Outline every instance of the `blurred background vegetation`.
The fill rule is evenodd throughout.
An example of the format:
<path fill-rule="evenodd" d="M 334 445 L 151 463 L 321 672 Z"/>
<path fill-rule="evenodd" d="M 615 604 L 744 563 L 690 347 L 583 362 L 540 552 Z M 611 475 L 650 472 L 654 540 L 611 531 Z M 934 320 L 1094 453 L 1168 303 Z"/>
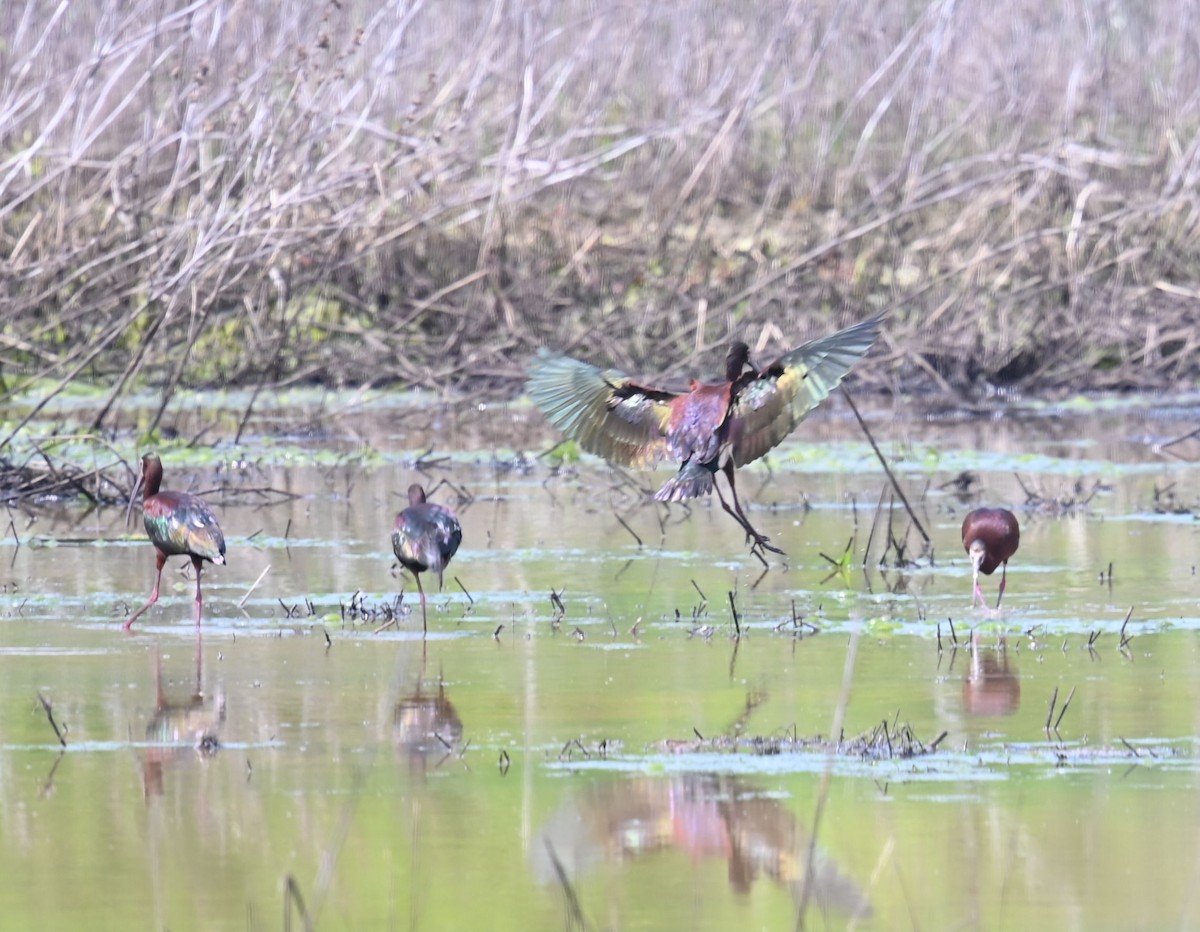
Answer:
<path fill-rule="evenodd" d="M 102 386 L 111 404 L 136 386 L 161 393 L 163 409 L 179 388 L 297 384 L 414 386 L 495 396 L 517 392 L 530 352 L 544 344 L 639 373 L 714 365 L 732 335 L 766 354 L 880 311 L 889 313 L 883 345 L 857 375 L 879 390 L 940 393 L 958 402 L 998 389 L 1051 393 L 1083 389 L 1162 389 L 1193 382 L 1200 367 L 1195 322 L 1200 305 L 1200 10 L 1185 0 L 1120 0 L 894 3 L 679 0 L 670 3 L 600 4 L 559 0 L 342 0 L 302 5 L 249 0 L 9 1 L 0 8 L 0 384 L 5 399 L 36 386 L 52 393 L 80 379 Z"/>

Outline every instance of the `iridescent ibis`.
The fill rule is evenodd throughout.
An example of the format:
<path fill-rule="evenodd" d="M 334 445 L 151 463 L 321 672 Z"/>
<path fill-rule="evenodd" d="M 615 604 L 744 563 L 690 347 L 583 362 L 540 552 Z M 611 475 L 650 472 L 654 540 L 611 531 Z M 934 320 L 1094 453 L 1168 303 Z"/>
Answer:
<path fill-rule="evenodd" d="M 791 433 L 802 420 L 834 390 L 855 363 L 867 353 L 879 333 L 880 318 L 873 318 L 793 349 L 759 370 L 749 363 L 749 346 L 737 341 L 729 347 L 723 380 L 709 384 L 692 379 L 687 391 L 677 392 L 641 384 L 615 370 L 603 370 L 587 363 L 542 349 L 530 370 L 527 388 L 532 400 L 553 425 L 587 451 L 620 465 L 644 469 L 667 457 L 681 464 L 679 470 L 654 496 L 660 502 L 680 502 L 716 491 L 722 507 L 742 526 L 753 551 L 783 552 L 752 526 L 737 498 L 734 470 L 761 457 Z M 718 470 L 726 475 L 733 503 L 731 508 L 715 479 Z"/>
<path fill-rule="evenodd" d="M 194 567 L 196 578 L 195 610 L 197 627 L 201 624 L 203 600 L 201 586 L 202 565 L 205 560 L 215 564 L 224 564 L 226 548 L 224 537 L 213 513 L 203 500 L 192 494 L 161 489 L 163 470 L 159 456 L 148 452 L 142 458 L 143 517 L 145 529 L 156 550 L 156 575 L 153 589 L 147 602 L 125 622 L 124 629 L 129 630 L 136 619 L 158 601 L 162 570 L 168 557 L 180 555 L 189 557 Z"/>
<path fill-rule="evenodd" d="M 422 608 L 423 630 L 427 631 L 426 599 L 420 577 L 421 572 L 430 571 L 437 572 L 440 590 L 444 570 L 456 552 L 462 540 L 462 530 L 459 521 L 450 509 L 427 500 L 425 491 L 420 484 L 412 484 L 408 490 L 409 506 L 397 515 L 392 535 L 393 550 L 401 565 L 414 575 L 417 582 Z"/>
<path fill-rule="evenodd" d="M 986 602 L 979 585 L 979 574 L 991 575 L 997 567 L 1003 567 L 997 602 L 998 609 L 1006 586 L 1006 563 L 1017 551 L 1019 543 L 1019 524 L 1012 511 L 1000 508 L 979 508 L 969 513 L 962 523 L 962 541 L 973 568 L 973 608 L 976 599 L 986 607 Z"/>

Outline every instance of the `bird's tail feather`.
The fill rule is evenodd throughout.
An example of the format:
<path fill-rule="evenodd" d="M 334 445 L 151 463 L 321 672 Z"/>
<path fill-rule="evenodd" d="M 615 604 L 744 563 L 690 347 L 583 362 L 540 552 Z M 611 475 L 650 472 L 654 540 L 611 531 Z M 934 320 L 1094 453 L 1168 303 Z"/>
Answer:
<path fill-rule="evenodd" d="M 655 500 L 663 502 L 680 502 L 711 493 L 715 474 L 704 465 L 689 461 L 682 466 L 677 474 L 669 479 L 655 495 Z"/>

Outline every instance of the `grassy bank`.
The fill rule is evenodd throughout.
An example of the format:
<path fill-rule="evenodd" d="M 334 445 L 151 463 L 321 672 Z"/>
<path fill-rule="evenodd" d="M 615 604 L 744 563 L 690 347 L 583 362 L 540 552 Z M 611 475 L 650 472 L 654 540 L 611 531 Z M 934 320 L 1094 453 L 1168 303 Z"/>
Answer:
<path fill-rule="evenodd" d="M 1002 7 L 959 1 L 865 7 L 837 2 L 616 4 L 350 1 L 281 7 L 266 0 L 71 4 L 16 0 L 0 8 L 0 388 L 6 398 L 36 380 L 101 382 L 115 399 L 136 384 L 159 386 L 165 407 L 177 390 L 218 384 L 375 383 L 512 393 L 533 348 L 544 343 L 639 371 L 712 362 L 731 334 L 769 351 L 877 311 L 889 311 L 885 344 L 859 377 L 881 388 L 971 396 L 998 384 L 1030 391 L 1180 386 L 1198 377 L 1200 115 L 1199 17 L 1189 2 L 1086 2 L 1067 8 L 1021 0 Z"/>

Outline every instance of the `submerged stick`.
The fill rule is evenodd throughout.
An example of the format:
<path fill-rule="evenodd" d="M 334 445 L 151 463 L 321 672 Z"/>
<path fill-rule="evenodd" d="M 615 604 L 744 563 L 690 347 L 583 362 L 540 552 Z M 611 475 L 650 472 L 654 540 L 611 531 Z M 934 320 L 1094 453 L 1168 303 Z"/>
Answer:
<path fill-rule="evenodd" d="M 249 588 L 241 599 L 238 604 L 239 609 L 243 608 L 246 602 L 252 593 L 258 586 L 272 567 L 268 564 Z"/>
<path fill-rule="evenodd" d="M 563 890 L 571 920 L 567 927 L 588 928 L 587 923 L 578 897 L 571 883 L 566 871 L 548 837 L 545 841 L 546 850 L 558 881 Z"/>
<path fill-rule="evenodd" d="M 1055 707 L 1057 702 L 1058 691 L 1058 687 L 1056 686 L 1053 691 L 1044 730 L 1049 735 Z"/>
<path fill-rule="evenodd" d="M 1175 437 L 1165 442 L 1156 444 L 1151 447 L 1152 451 L 1157 454 L 1162 452 L 1174 445 L 1191 438 L 1200 435 L 1200 426 L 1199 426 L 1181 435 Z"/>
<path fill-rule="evenodd" d="M 314 924 L 308 912 L 297 881 L 292 874 L 288 874 L 285 884 L 284 901 L 284 920 L 283 925 L 285 932 L 290 932 L 292 925 L 292 914 L 293 902 L 298 911 L 305 932 L 313 932 Z"/>
<path fill-rule="evenodd" d="M 1075 691 L 1075 687 L 1072 687 L 1054 724 L 1054 730 L 1057 735 L 1058 732 L 1058 728 L 1069 707 Z"/>
<path fill-rule="evenodd" d="M 47 775 L 39 792 L 39 798 L 45 799 L 54 792 L 54 781 L 57 770 L 65 756 L 65 749 L 61 749 Z"/>
<path fill-rule="evenodd" d="M 1119 635 L 1119 649 L 1125 648 L 1128 644 L 1132 637 L 1125 634 L 1126 628 L 1131 618 L 1134 607 L 1131 605 L 1121 627 Z"/>
<path fill-rule="evenodd" d="M 48 720 L 62 748 L 67 747 L 67 742 L 54 717 L 52 709 L 52 705 L 40 691 L 37 696 L 46 714 Z"/>
<path fill-rule="evenodd" d="M 455 576 L 454 581 L 467 597 L 471 606 L 474 604 L 474 600 L 471 594 L 461 582 L 457 576 Z"/>
<path fill-rule="evenodd" d="M 871 526 L 866 544 L 864 550 L 862 566 L 866 567 L 882 508 L 882 504 L 886 491 L 886 487 L 881 487 L 880 496 L 873 517 Z"/>

